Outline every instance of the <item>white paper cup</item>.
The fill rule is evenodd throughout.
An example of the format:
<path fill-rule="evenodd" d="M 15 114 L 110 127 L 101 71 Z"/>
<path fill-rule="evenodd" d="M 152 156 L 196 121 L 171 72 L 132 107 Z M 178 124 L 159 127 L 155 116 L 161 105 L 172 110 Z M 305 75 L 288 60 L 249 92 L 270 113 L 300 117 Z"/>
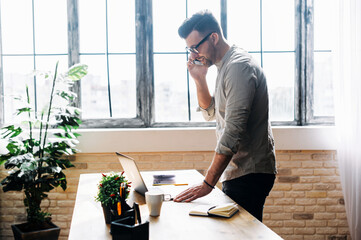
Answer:
<path fill-rule="evenodd" d="M 164 193 L 154 191 L 154 192 L 149 191 L 145 193 L 145 198 L 149 211 L 149 215 L 152 216 L 159 216 L 160 214 L 163 201 L 167 201 L 171 200 L 171 198 L 169 194 L 162 194 Z"/>

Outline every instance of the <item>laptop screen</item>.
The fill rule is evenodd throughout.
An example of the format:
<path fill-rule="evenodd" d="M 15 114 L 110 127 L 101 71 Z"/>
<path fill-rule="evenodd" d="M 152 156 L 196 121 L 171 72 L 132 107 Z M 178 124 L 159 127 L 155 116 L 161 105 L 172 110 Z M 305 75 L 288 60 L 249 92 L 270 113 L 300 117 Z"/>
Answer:
<path fill-rule="evenodd" d="M 137 192 L 143 195 L 148 191 L 146 186 L 140 173 L 135 161 L 130 157 L 120 153 L 116 152 L 116 154 L 118 157 L 120 163 L 127 176 L 129 181 L 132 182 L 132 186 L 136 192 Z"/>

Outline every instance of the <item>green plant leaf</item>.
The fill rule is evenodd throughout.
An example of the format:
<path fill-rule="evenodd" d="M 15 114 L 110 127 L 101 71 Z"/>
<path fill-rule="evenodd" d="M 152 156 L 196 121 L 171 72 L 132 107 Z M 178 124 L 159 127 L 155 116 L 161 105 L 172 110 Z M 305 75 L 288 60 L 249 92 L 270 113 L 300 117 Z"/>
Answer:
<path fill-rule="evenodd" d="M 2 138 L 13 138 L 21 134 L 23 131 L 21 127 L 16 128 L 14 125 L 10 125 L 6 127 L 4 127 L 1 129 L 5 131 L 2 134 Z"/>
<path fill-rule="evenodd" d="M 26 107 L 18 109 L 17 108 L 16 115 L 19 115 L 23 113 L 27 113 L 31 112 L 31 108 L 29 107 Z"/>
<path fill-rule="evenodd" d="M 37 167 L 37 161 L 35 159 L 31 159 L 31 160 L 24 162 L 20 165 L 20 170 L 21 170 L 18 176 L 21 177 L 24 175 L 26 175 L 30 172 L 35 172 L 36 175 Z M 29 181 L 30 180 L 31 182 L 31 179 L 27 180 Z"/>
<path fill-rule="evenodd" d="M 72 155 L 74 153 L 72 149 L 71 148 L 67 148 L 61 151 L 62 152 L 67 155 Z"/>
<path fill-rule="evenodd" d="M 9 142 L 6 148 L 7 148 L 7 149 L 10 153 L 11 155 L 15 155 L 19 153 L 21 151 L 19 146 L 15 143 L 17 142 Z"/>
<path fill-rule="evenodd" d="M 26 154 L 14 156 L 7 160 L 7 161 L 4 166 L 5 166 L 6 169 L 9 169 L 15 167 L 22 167 L 23 164 L 24 166 L 25 169 L 27 167 L 27 165 L 24 165 L 25 164 L 28 162 L 32 162 L 35 161 L 33 154 L 29 153 L 26 153 Z"/>
<path fill-rule="evenodd" d="M 49 166 L 45 167 L 42 167 L 41 170 L 42 173 L 60 173 L 62 169 L 61 167 L 55 166 Z"/>
<path fill-rule="evenodd" d="M 60 91 L 62 92 L 57 92 L 57 95 L 61 97 L 66 100 L 70 101 L 74 99 L 77 95 L 75 93 L 68 91 Z"/>
<path fill-rule="evenodd" d="M 57 161 L 58 165 L 62 167 L 63 169 L 73 167 L 75 166 L 67 159 L 60 159 L 58 160 Z"/>
<path fill-rule="evenodd" d="M 82 135 L 78 133 L 77 133 L 73 133 L 73 134 L 76 138 L 80 136 Z"/>
<path fill-rule="evenodd" d="M 1 155 L 0 161 L 0 165 L 4 164 L 7 160 L 8 159 L 3 159 Z"/>
<path fill-rule="evenodd" d="M 21 191 L 24 187 L 24 181 L 23 181 L 18 177 L 17 176 L 20 171 L 20 170 L 17 171 L 11 174 L 5 178 L 1 181 L 1 185 L 3 186 L 3 190 L 4 192 L 11 191 Z"/>
<path fill-rule="evenodd" d="M 79 80 L 85 76 L 88 72 L 88 66 L 84 64 L 76 64 L 70 68 L 68 72 L 68 76 L 67 77 L 72 80 L 75 81 Z"/>

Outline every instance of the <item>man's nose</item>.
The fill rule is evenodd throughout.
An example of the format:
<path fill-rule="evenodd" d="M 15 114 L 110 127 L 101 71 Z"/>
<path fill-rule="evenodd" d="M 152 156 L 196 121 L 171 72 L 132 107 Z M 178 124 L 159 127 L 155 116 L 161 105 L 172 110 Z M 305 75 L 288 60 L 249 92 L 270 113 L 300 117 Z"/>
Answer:
<path fill-rule="evenodd" d="M 192 59 L 196 59 L 199 55 L 198 53 L 192 52 L 191 51 L 190 56 Z"/>

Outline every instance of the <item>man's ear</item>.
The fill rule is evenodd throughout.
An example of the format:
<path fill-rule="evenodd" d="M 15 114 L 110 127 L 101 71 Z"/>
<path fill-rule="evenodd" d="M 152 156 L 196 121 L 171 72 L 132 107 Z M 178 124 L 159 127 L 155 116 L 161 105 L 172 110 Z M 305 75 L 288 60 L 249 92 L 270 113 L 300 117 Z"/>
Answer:
<path fill-rule="evenodd" d="M 219 38 L 219 34 L 217 32 L 213 32 L 215 33 L 212 33 L 211 37 L 212 43 L 213 41 L 214 46 L 217 45 L 220 39 Z"/>

